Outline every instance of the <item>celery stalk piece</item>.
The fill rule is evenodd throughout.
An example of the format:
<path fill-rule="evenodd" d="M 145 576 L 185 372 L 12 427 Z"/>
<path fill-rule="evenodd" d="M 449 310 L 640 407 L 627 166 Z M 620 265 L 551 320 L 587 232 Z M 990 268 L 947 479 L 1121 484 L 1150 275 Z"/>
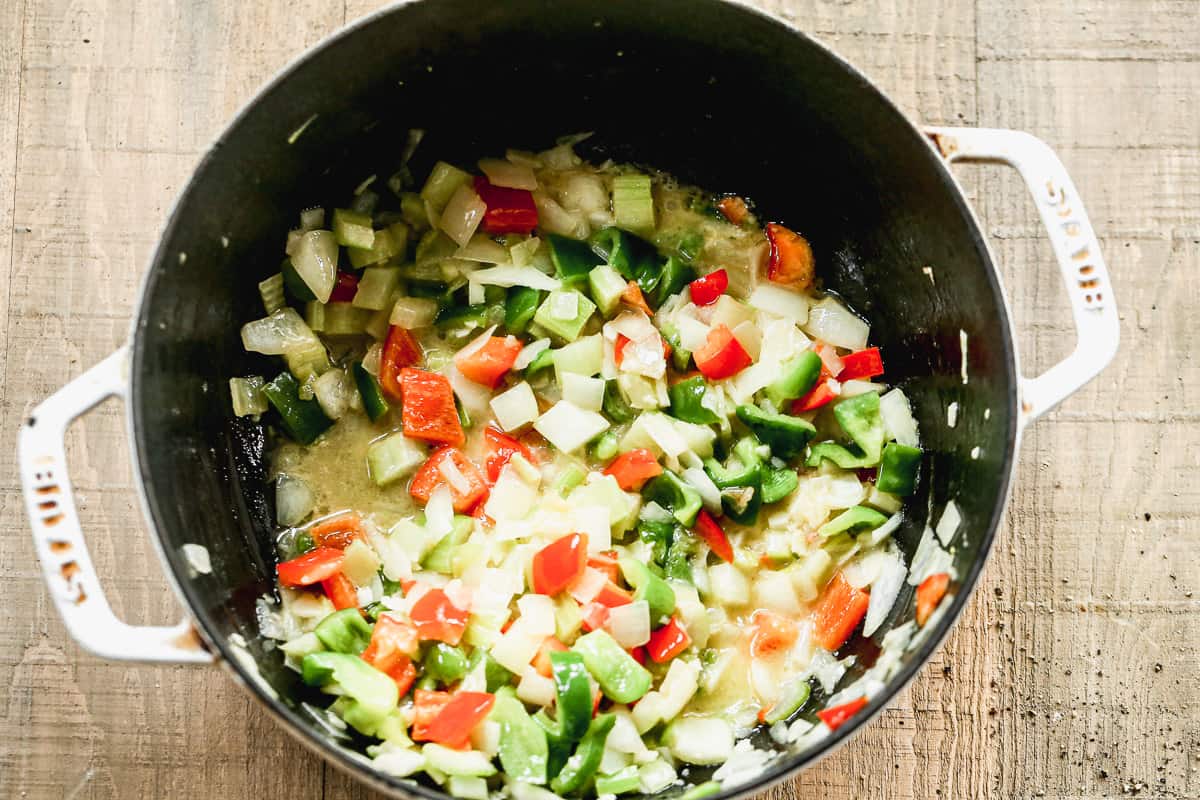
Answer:
<path fill-rule="evenodd" d="M 459 187 L 468 184 L 472 177 L 466 172 L 440 160 L 434 166 L 426 182 L 420 192 L 420 197 L 427 205 L 427 211 L 432 210 L 436 215 L 440 216 L 450 198 Z"/>
<path fill-rule="evenodd" d="M 399 285 L 400 277 L 399 268 L 391 267 L 368 267 L 364 271 L 359 281 L 357 290 L 352 302 L 354 307 L 378 311 L 389 309 L 393 294 Z"/>
<path fill-rule="evenodd" d="M 375 484 L 382 487 L 390 484 L 413 473 L 425 460 L 425 449 L 416 441 L 404 436 L 401 432 L 395 432 L 372 442 L 368 445 L 366 455 L 369 474 Z"/>
<path fill-rule="evenodd" d="M 606 318 L 613 316 L 619 305 L 621 298 L 627 287 L 627 283 L 614 267 L 603 264 L 592 269 L 588 276 L 588 283 L 590 292 L 601 312 Z"/>
<path fill-rule="evenodd" d="M 325 305 L 323 333 L 327 335 L 356 335 L 364 333 L 371 316 L 371 310 L 355 307 L 352 303 L 340 302 L 330 302 Z"/>
<path fill-rule="evenodd" d="M 286 305 L 284 293 L 284 283 L 282 273 L 277 273 L 258 283 L 259 290 L 267 315 L 272 314 Z"/>
<path fill-rule="evenodd" d="M 362 249 L 370 249 L 373 245 L 375 236 L 370 215 L 348 209 L 335 209 L 333 215 L 333 232 L 338 244 L 347 247 Z"/>
<path fill-rule="evenodd" d="M 580 334 L 596 307 L 592 301 L 580 293 L 572 290 L 551 291 L 534 316 L 534 322 L 560 339 L 569 342 L 574 341 Z"/>
<path fill-rule="evenodd" d="M 229 382 L 233 409 L 236 416 L 260 415 L 268 410 L 268 403 L 261 390 L 265 382 L 261 376 L 251 376 L 246 378 L 234 377 Z"/>
<path fill-rule="evenodd" d="M 650 177 L 645 175 L 633 174 L 617 176 L 613 179 L 613 207 L 614 217 L 617 227 L 627 230 L 647 234 L 651 233 L 655 226 L 655 218 Z"/>
<path fill-rule="evenodd" d="M 366 249 L 354 248 L 348 248 L 347 253 L 351 265 L 357 270 L 367 266 L 403 259 L 407 249 L 409 230 L 408 226 L 403 222 L 397 222 L 384 229 L 374 232 L 374 240 L 372 246 Z"/>

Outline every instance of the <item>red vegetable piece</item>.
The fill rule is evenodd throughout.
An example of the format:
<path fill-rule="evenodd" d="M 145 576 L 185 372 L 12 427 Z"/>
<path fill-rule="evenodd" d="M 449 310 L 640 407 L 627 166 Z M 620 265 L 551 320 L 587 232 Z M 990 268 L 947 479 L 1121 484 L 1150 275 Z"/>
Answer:
<path fill-rule="evenodd" d="M 618 559 L 619 556 L 616 550 L 608 550 L 588 556 L 587 566 L 595 569 L 605 574 L 614 583 L 619 582 L 620 574 Z"/>
<path fill-rule="evenodd" d="M 429 741 L 428 732 L 431 724 L 451 699 L 452 695 L 448 692 L 417 689 L 414 693 L 413 722 L 411 738 L 416 741 Z"/>
<path fill-rule="evenodd" d="M 456 645 L 460 642 L 468 620 L 468 611 L 457 607 L 450 600 L 441 588 L 432 588 L 425 592 L 413 605 L 410 615 L 420 640 L 434 640 Z"/>
<path fill-rule="evenodd" d="M 766 227 L 766 233 L 770 246 L 770 254 L 768 264 L 768 276 L 771 281 L 789 285 L 804 291 L 812 286 L 815 273 L 813 255 L 807 240 L 802 236 L 779 224 L 769 223 Z"/>
<path fill-rule="evenodd" d="M 645 646 L 637 646 L 629 651 L 630 654 L 639 664 L 644 666 L 648 658 L 648 654 Z"/>
<path fill-rule="evenodd" d="M 818 711 L 817 715 L 831 730 L 835 730 L 843 724 L 867 704 L 867 699 L 865 696 L 840 705 Z"/>
<path fill-rule="evenodd" d="M 844 381 L 856 379 L 867 379 L 884 374 L 884 369 L 879 347 L 870 347 L 842 357 L 843 368 L 837 375 L 838 381 Z"/>
<path fill-rule="evenodd" d="M 476 192 L 487 207 L 482 223 L 483 228 L 488 234 L 529 233 L 538 225 L 538 212 L 531 192 L 527 190 L 495 186 L 484 177 L 475 177 L 474 186 Z"/>
<path fill-rule="evenodd" d="M 649 449 L 637 448 L 621 454 L 604 470 L 604 474 L 613 476 L 622 490 L 627 491 L 640 491 L 643 485 L 649 480 L 661 474 L 663 470 L 656 457 Z"/>
<path fill-rule="evenodd" d="M 350 608 L 357 608 L 359 604 L 357 589 L 353 582 L 342 573 L 338 573 L 322 581 L 322 589 L 337 610 L 342 610 Z"/>
<path fill-rule="evenodd" d="M 609 612 L 607 607 L 597 602 L 593 601 L 583 606 L 581 610 L 583 621 L 583 628 L 588 631 L 597 630 L 603 628 L 609 616 Z"/>
<path fill-rule="evenodd" d="M 466 355 L 461 352 L 455 356 L 455 364 L 463 375 L 474 382 L 493 388 L 497 385 L 512 367 L 523 347 L 522 343 L 514 335 L 503 337 L 491 336 L 482 347 Z"/>
<path fill-rule="evenodd" d="M 366 535 L 361 516 L 355 512 L 346 512 L 318 522 L 311 527 L 309 532 L 318 547 L 330 547 L 343 550 L 357 539 L 365 541 Z"/>
<path fill-rule="evenodd" d="M 650 658 L 657 663 L 665 663 L 685 651 L 690 645 L 692 641 L 685 628 L 676 616 L 672 615 L 668 623 L 652 632 L 646 647 L 647 652 Z"/>
<path fill-rule="evenodd" d="M 550 658 L 551 652 L 563 652 L 568 650 L 568 647 L 554 636 L 549 636 L 544 640 L 533 661 L 533 665 L 537 672 L 541 675 L 548 678 L 552 677 L 552 664 Z"/>
<path fill-rule="evenodd" d="M 733 549 L 724 531 L 719 524 L 707 511 L 701 510 L 697 516 L 694 528 L 696 532 L 722 560 L 728 563 L 732 563 L 734 559 Z"/>
<path fill-rule="evenodd" d="M 415 627 L 409 622 L 384 613 L 379 616 L 374 626 L 370 642 L 361 657 L 373 666 L 392 677 L 400 687 L 402 696 L 411 685 L 416 672 L 411 659 L 418 654 L 418 635 Z"/>
<path fill-rule="evenodd" d="M 795 621 L 775 612 L 761 609 L 754 612 L 751 618 L 753 629 L 751 637 L 750 652 L 753 657 L 768 657 L 791 647 L 798 637 L 799 630 Z"/>
<path fill-rule="evenodd" d="M 593 601 L 608 608 L 616 607 L 629 604 L 633 602 L 633 594 L 629 591 L 622 588 L 610 580 L 604 586 Z"/>
<path fill-rule="evenodd" d="M 495 695 L 484 692 L 458 692 L 452 696 L 429 724 L 425 732 L 426 740 L 457 749 L 465 749 L 468 745 L 470 733 L 489 713 L 495 702 Z"/>
<path fill-rule="evenodd" d="M 343 271 L 339 271 L 337 275 L 337 279 L 330 296 L 329 302 L 352 302 L 357 292 L 359 280 L 358 276 L 348 272 Z"/>
<path fill-rule="evenodd" d="M 410 438 L 439 443 L 461 446 L 466 441 L 455 403 L 452 388 L 447 378 L 437 373 L 406 367 L 400 371 L 400 382 L 402 394 L 402 423 L 404 435 Z"/>
<path fill-rule="evenodd" d="M 818 600 L 814 613 L 814 641 L 820 646 L 831 652 L 838 650 L 849 638 L 865 615 L 869 604 L 869 593 L 856 588 L 846 581 L 840 571 L 831 580 Z"/>
<path fill-rule="evenodd" d="M 945 594 L 949 584 L 949 575 L 945 573 L 938 573 L 929 576 L 919 585 L 916 591 L 916 612 L 915 616 L 918 626 L 924 626 Z"/>
<path fill-rule="evenodd" d="M 540 550 L 534 555 L 532 565 L 532 577 L 533 591 L 538 594 L 555 595 L 561 592 L 582 575 L 587 563 L 587 534 L 571 533 L 558 539 Z"/>
<path fill-rule="evenodd" d="M 512 456 L 519 453 L 532 464 L 537 462 L 530 449 L 523 443 L 491 426 L 484 429 L 484 437 L 488 453 L 485 463 L 486 474 L 489 483 L 493 483 L 497 480 L 504 465 L 508 463 Z"/>
<path fill-rule="evenodd" d="M 402 369 L 419 364 L 423 356 L 420 345 L 408 330 L 397 326 L 390 326 L 382 351 L 378 378 L 382 389 L 389 398 L 398 402 L 402 400 L 402 388 L 400 377 Z"/>
<path fill-rule="evenodd" d="M 735 225 L 740 225 L 750 213 L 744 199 L 738 196 L 725 196 L 716 205 L 721 214 L 731 223 Z"/>
<path fill-rule="evenodd" d="M 693 354 L 697 367 L 704 376 L 712 380 L 724 379 L 736 374 L 751 364 L 753 360 L 727 326 L 723 324 L 719 324 L 710 330 L 705 344 Z"/>
<path fill-rule="evenodd" d="M 428 502 L 436 488 L 444 483 L 450 486 L 454 510 L 459 513 L 466 513 L 481 504 L 488 494 L 488 488 L 480 471 L 461 451 L 453 447 L 445 446 L 436 450 L 418 470 L 410 481 L 409 492 L 417 500 L 424 504 Z M 448 481 L 442 465 L 448 459 L 469 484 L 465 490 Z"/>
<path fill-rule="evenodd" d="M 345 556 L 340 549 L 325 547 L 318 547 L 298 557 L 277 565 L 277 573 L 279 581 L 283 586 L 296 587 L 313 585 L 340 573 Z"/>
<path fill-rule="evenodd" d="M 705 306 L 714 303 L 726 290 L 728 286 L 728 275 L 725 269 L 719 269 L 690 283 L 690 291 L 692 302 L 698 306 Z"/>
<path fill-rule="evenodd" d="M 823 406 L 835 399 L 838 395 L 833 392 L 827 381 L 822 380 L 805 396 L 794 401 L 791 410 L 794 415 L 814 410 Z"/>

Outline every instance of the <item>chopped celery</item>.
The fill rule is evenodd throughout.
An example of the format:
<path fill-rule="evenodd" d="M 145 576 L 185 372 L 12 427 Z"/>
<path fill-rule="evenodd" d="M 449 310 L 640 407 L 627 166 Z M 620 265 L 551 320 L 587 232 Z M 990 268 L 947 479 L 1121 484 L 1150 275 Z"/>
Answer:
<path fill-rule="evenodd" d="M 284 357 L 290 371 L 302 382 L 307 382 L 310 378 L 322 374 L 330 368 L 330 361 L 324 345 L 315 335 L 311 340 L 291 349 L 284 353 Z"/>
<path fill-rule="evenodd" d="M 397 222 L 384 229 L 375 231 L 373 244 L 369 249 L 348 248 L 347 254 L 351 265 L 356 269 L 397 259 L 402 259 L 407 249 L 409 227 L 404 222 Z"/>
<path fill-rule="evenodd" d="M 639 788 L 639 778 L 637 765 L 631 764 L 614 773 L 597 775 L 595 782 L 595 788 L 597 795 L 614 795 L 637 792 Z"/>
<path fill-rule="evenodd" d="M 425 449 L 416 441 L 404 436 L 402 432 L 397 431 L 379 439 L 374 440 L 368 445 L 366 455 L 369 474 L 375 484 L 382 487 L 392 483 L 413 473 L 425 460 Z"/>
<path fill-rule="evenodd" d="M 599 461 L 607 461 L 615 457 L 618 451 L 619 437 L 616 432 L 609 430 L 600 436 L 593 445 L 593 457 Z"/>
<path fill-rule="evenodd" d="M 286 305 L 284 293 L 284 281 L 282 273 L 277 273 L 258 283 L 259 290 L 267 315 L 272 314 Z"/>
<path fill-rule="evenodd" d="M 445 278 L 441 268 L 441 262 L 448 258 L 452 258 L 457 251 L 457 246 L 449 237 L 437 230 L 430 230 L 425 233 L 417 243 L 415 254 L 415 266 L 418 272 L 409 277 L 426 277 L 433 280 L 441 280 Z M 426 265 L 431 265 L 430 269 L 419 269 Z"/>
<path fill-rule="evenodd" d="M 575 463 L 571 462 L 559 472 L 552 487 L 555 492 L 564 497 L 576 487 L 580 485 L 586 477 L 586 472 L 582 467 Z"/>
<path fill-rule="evenodd" d="M 470 174 L 443 161 L 438 161 L 433 167 L 429 176 L 420 192 L 420 198 L 425 201 L 435 214 L 441 214 L 450 198 L 459 187 L 465 185 L 471 181 Z"/>
<path fill-rule="evenodd" d="M 231 378 L 229 382 L 232 406 L 236 417 L 264 414 L 268 409 L 267 399 L 262 392 L 264 380 L 259 376 L 252 376 L 245 378 Z"/>
<path fill-rule="evenodd" d="M 623 229 L 647 234 L 653 231 L 655 224 L 654 206 L 649 176 L 636 174 L 615 176 L 613 180 L 613 212 L 616 225 Z"/>
<path fill-rule="evenodd" d="M 305 308 L 305 321 L 314 332 L 324 332 L 325 322 L 325 304 L 313 300 L 306 303 Z"/>
<path fill-rule="evenodd" d="M 347 209 L 335 209 L 333 213 L 333 233 L 338 244 L 347 247 L 362 249 L 370 249 L 373 245 L 375 236 L 370 215 Z"/>
<path fill-rule="evenodd" d="M 505 306 L 505 317 L 504 324 L 510 334 L 519 335 L 524 333 L 537 310 L 538 306 L 541 301 L 541 291 L 532 288 L 519 286 L 515 286 L 508 290 Z"/>
<path fill-rule="evenodd" d="M 588 274 L 588 286 L 593 299 L 606 318 L 613 316 L 619 305 L 621 298 L 627 287 L 627 283 L 613 266 L 606 264 L 602 264 L 592 269 Z"/>
<path fill-rule="evenodd" d="M 402 192 L 400 196 L 401 206 L 401 217 L 414 233 L 420 233 L 430 228 L 430 223 L 426 214 L 424 202 L 419 194 L 412 192 Z"/>
<path fill-rule="evenodd" d="M 334 423 L 325 415 L 316 400 L 302 400 L 299 395 L 299 383 L 290 373 L 284 372 L 262 387 L 262 392 L 274 408 L 279 412 L 282 426 L 290 437 L 303 444 L 310 444 Z"/>
<path fill-rule="evenodd" d="M 453 572 L 453 557 L 456 549 L 465 541 L 470 533 L 473 523 L 472 517 L 456 515 L 452 529 L 424 557 L 421 562 L 422 569 L 449 575 Z"/>
<path fill-rule="evenodd" d="M 363 272 L 358 284 L 357 290 L 352 302 L 353 307 L 377 311 L 386 310 L 390 311 L 394 293 L 399 285 L 400 277 L 399 269 L 392 267 L 368 267 Z"/>
<path fill-rule="evenodd" d="M 581 293 L 571 290 L 557 290 L 549 293 L 546 299 L 538 309 L 534 317 L 534 321 L 563 341 L 571 342 L 578 338 L 588 320 L 596 308 L 595 304 Z"/>
<path fill-rule="evenodd" d="M 325 304 L 323 332 L 327 335 L 358 335 L 364 333 L 372 313 L 366 309 L 355 307 L 352 303 L 344 302 L 331 302 Z"/>

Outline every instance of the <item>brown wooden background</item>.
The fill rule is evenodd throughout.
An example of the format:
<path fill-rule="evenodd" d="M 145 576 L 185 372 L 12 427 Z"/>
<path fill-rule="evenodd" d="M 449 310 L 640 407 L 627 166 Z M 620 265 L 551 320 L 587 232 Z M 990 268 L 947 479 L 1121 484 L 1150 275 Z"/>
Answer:
<path fill-rule="evenodd" d="M 1054 145 L 1072 172 L 1103 241 L 1123 315 L 1123 351 L 1105 375 L 1029 431 L 1005 527 L 981 587 L 945 648 L 878 721 L 844 748 L 776 793 L 791 798 L 1200 798 L 1200 471 L 1200 271 L 1200 2 L 1190 0 L 761 0 L 761 5 L 823 39 L 860 66 L 919 121 L 1025 128 Z M 306 47 L 377 5 L 371 0 L 288 0 L 0 0 L 0 268 L 8 272 L 0 287 L 0 440 L 12 446 L 22 414 L 124 340 L 136 287 L 167 209 L 207 143 L 265 79 Z M 372 794 L 295 744 L 218 670 L 140 667 L 102 663 L 68 641 L 37 575 L 11 456 L 0 462 L 0 620 L 0 798 L 366 798 Z M 83 521 L 115 608 L 129 621 L 166 623 L 177 618 L 135 501 L 119 409 L 110 405 L 72 430 L 69 443 Z M 1027 370 L 1046 368 L 1071 347 L 1070 317 L 1035 215 L 1017 178 L 994 167 L 966 167 L 960 173 L 993 239 L 1012 298 Z"/>

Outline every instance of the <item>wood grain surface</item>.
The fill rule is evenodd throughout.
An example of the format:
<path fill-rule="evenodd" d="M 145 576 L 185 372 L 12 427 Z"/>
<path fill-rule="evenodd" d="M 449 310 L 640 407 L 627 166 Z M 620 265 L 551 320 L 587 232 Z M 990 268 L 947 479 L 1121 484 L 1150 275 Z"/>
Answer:
<path fill-rule="evenodd" d="M 1195 798 L 1200 796 L 1200 427 L 1200 199 L 1200 2 L 1193 0 L 761 0 L 762 7 L 821 38 L 865 70 L 916 120 L 1025 129 L 1051 142 L 1072 172 L 1104 244 L 1122 312 L 1123 350 L 1110 370 L 1028 432 L 1004 529 L 973 601 L 944 648 L 880 718 L 834 755 L 771 794 L 784 798 Z M 124 341 L 139 279 L 167 209 L 209 140 L 267 77 L 318 39 L 378 5 L 370 0 L 263 2 L 228 0 L 5 0 L 0 3 L 0 262 L 8 277 L 0 283 L 0 440 L 13 444 L 19 420 L 34 404 Z M 375 795 L 302 749 L 218 670 L 111 665 L 82 653 L 66 636 L 37 574 L 11 455 L 0 463 L 0 609 L 0 798 L 367 798 Z M 120 410 L 111 404 L 71 430 L 69 448 L 87 538 L 117 612 L 131 622 L 169 623 L 178 618 L 135 502 Z M 960 174 L 993 240 L 1011 296 L 1026 371 L 1041 371 L 1070 350 L 1074 337 L 1065 298 L 1033 208 L 1015 176 L 993 167 L 963 167 Z"/>

